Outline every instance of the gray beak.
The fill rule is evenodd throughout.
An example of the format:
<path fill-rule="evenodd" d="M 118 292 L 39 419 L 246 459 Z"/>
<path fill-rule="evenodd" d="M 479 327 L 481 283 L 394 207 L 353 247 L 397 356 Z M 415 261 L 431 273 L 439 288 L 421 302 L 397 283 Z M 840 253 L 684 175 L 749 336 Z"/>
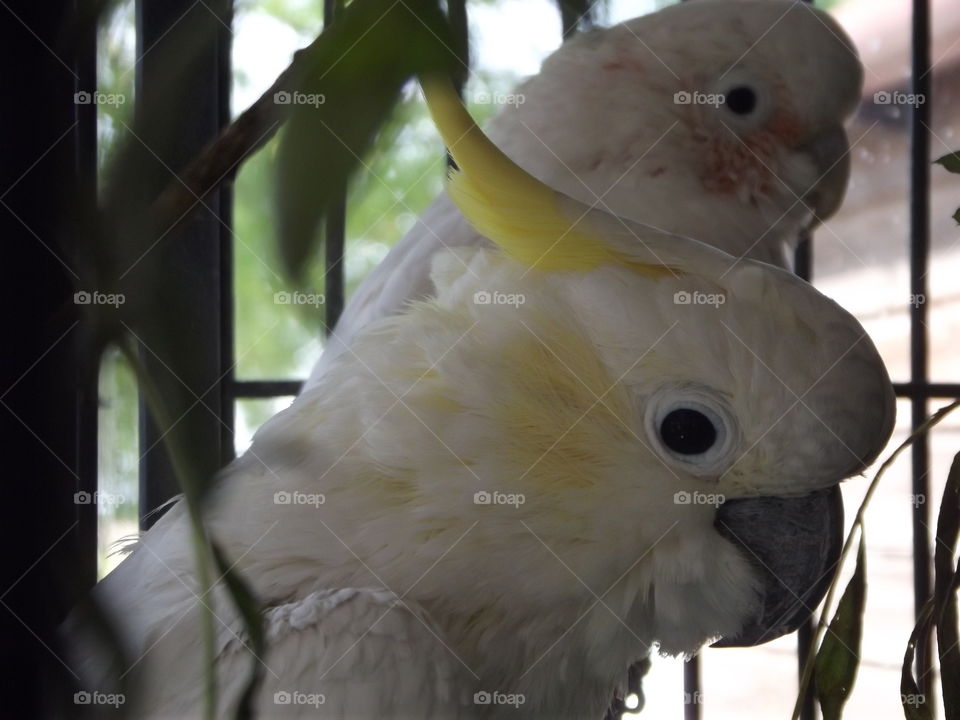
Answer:
<path fill-rule="evenodd" d="M 804 193 L 804 203 L 813 211 L 812 229 L 834 214 L 840 206 L 845 194 L 850 172 L 849 142 L 845 131 L 841 125 L 835 125 L 821 132 L 798 148 L 812 159 L 818 176 L 816 183 Z"/>
<path fill-rule="evenodd" d="M 792 632 L 808 619 L 820 602 L 833 578 L 843 542 L 843 506 L 839 486 L 792 498 L 762 497 L 726 501 L 717 511 L 715 526 L 720 534 L 735 544 L 755 568 L 761 579 L 760 599 L 738 635 L 721 638 L 711 647 L 746 647 L 758 645 Z"/>

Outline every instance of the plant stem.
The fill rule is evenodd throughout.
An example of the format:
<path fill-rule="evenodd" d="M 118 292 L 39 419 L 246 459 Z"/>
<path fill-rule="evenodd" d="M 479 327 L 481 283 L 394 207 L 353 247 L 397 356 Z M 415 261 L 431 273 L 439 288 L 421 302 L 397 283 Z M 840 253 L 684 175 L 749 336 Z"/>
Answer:
<path fill-rule="evenodd" d="M 829 624 L 830 610 L 839 580 L 841 568 L 852 547 L 855 532 L 863 530 L 866 509 L 878 486 L 881 478 L 901 453 L 913 444 L 917 438 L 926 433 L 938 424 L 948 415 L 960 406 L 960 400 L 956 400 L 936 411 L 902 443 L 890 455 L 881 465 L 870 484 L 856 514 L 850 530 L 845 540 L 837 565 L 837 572 L 828 590 L 813 641 L 806 659 L 796 701 L 791 719 L 798 720 L 801 711 L 802 701 L 811 680 L 816 655 Z"/>

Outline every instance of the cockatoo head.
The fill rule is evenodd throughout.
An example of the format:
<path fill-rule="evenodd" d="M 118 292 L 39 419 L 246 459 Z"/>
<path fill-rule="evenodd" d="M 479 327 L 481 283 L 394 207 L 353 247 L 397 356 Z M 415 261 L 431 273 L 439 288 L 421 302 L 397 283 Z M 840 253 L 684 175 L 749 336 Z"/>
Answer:
<path fill-rule="evenodd" d="M 894 425 L 894 394 L 880 355 L 858 322 L 832 301 L 787 271 L 732 256 L 692 240 L 653 232 L 558 194 L 518 168 L 479 132 L 446 83 L 424 81 L 428 103 L 460 170 L 452 175 L 449 191 L 468 219 L 502 251 L 472 250 L 439 256 L 433 273 L 439 294 L 428 312 L 451 313 L 466 330 L 417 340 L 435 360 L 425 383 L 455 389 L 444 401 L 462 410 L 460 420 L 443 428 L 444 443 L 484 493 L 526 498 L 523 507 L 473 507 L 484 519 L 467 540 L 484 548 L 476 573 L 485 578 L 504 573 L 531 577 L 513 596 L 517 601 L 562 597 L 569 575 L 545 576 L 524 564 L 532 556 L 507 540 L 533 533 L 582 583 L 598 592 L 614 581 L 616 602 L 670 652 L 689 652 L 711 637 L 724 636 L 727 643 L 755 644 L 793 630 L 816 604 L 831 573 L 841 530 L 836 484 L 870 464 L 884 447 Z"/>
<path fill-rule="evenodd" d="M 523 103 L 505 109 L 491 127 L 491 136 L 524 168 L 557 189 L 592 205 L 682 235 L 711 238 L 711 243 L 735 253 L 783 265 L 783 244 L 795 241 L 800 229 L 832 215 L 841 202 L 848 175 L 848 141 L 842 125 L 859 104 L 863 72 L 852 42 L 830 15 L 795 0 L 692 0 L 609 28 L 588 32 L 569 41 L 545 62 L 541 73 L 519 88 Z"/>

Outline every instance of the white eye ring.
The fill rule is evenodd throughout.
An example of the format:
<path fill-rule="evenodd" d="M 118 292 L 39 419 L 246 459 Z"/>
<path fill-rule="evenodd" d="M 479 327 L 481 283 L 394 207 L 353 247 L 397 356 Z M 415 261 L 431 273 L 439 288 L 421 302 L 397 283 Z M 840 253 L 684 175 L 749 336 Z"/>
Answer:
<path fill-rule="evenodd" d="M 671 465 L 698 476 L 719 475 L 729 465 L 735 448 L 739 446 L 739 428 L 728 405 L 709 388 L 694 386 L 674 386 L 661 389 L 654 393 L 647 404 L 644 421 L 646 432 L 658 454 Z"/>
<path fill-rule="evenodd" d="M 735 69 L 726 74 L 714 83 L 715 95 L 724 99 L 717 107 L 722 113 L 723 121 L 736 129 L 751 130 L 756 128 L 766 121 L 772 108 L 772 98 L 766 87 L 749 73 L 741 69 Z"/>

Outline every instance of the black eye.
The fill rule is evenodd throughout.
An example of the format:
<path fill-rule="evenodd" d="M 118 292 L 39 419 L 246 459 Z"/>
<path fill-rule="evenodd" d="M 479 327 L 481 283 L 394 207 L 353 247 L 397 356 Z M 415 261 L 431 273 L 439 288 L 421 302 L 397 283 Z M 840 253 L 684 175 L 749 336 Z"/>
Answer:
<path fill-rule="evenodd" d="M 718 433 L 714 423 L 704 414 L 696 410 L 688 408 L 681 408 L 670 411 L 663 419 L 660 426 L 660 435 L 665 445 L 672 451 L 682 455 L 699 455 L 710 449 L 716 442 Z"/>
<path fill-rule="evenodd" d="M 753 89 L 747 86 L 735 86 L 724 95 L 725 103 L 731 112 L 740 115 L 746 115 L 752 112 L 755 108 L 757 104 L 757 96 Z"/>

